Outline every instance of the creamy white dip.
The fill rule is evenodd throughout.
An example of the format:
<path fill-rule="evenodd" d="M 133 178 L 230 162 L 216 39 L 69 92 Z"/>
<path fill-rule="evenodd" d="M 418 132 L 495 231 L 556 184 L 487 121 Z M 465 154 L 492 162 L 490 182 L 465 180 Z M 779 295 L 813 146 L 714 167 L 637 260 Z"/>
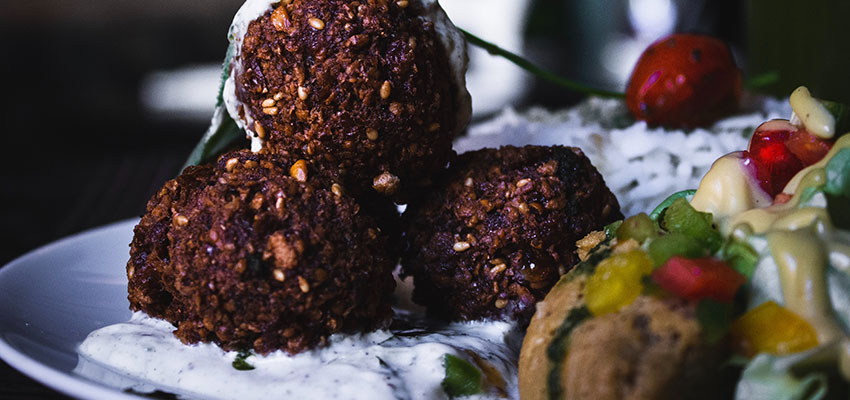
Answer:
<path fill-rule="evenodd" d="M 111 325 L 92 332 L 78 348 L 79 360 L 75 373 L 117 388 L 142 392 L 163 391 L 194 399 L 266 399 L 275 398 L 308 399 L 447 399 L 441 384 L 445 376 L 444 360 L 447 353 L 476 364 L 473 353 L 501 376 L 503 388 L 485 381 L 482 393 L 468 399 L 518 399 L 517 366 L 522 334 L 513 323 L 490 321 L 442 324 L 424 319 L 418 312 L 397 308 L 392 329 L 353 335 L 338 334 L 330 337 L 328 346 L 292 356 L 280 351 L 265 356 L 251 355 L 244 360 L 255 369 L 239 370 L 232 366 L 238 352 L 226 352 L 212 344 L 185 345 L 173 336 L 174 325 L 137 311 L 128 322 Z"/>
<path fill-rule="evenodd" d="M 422 13 L 419 17 L 433 24 L 437 36 L 447 55 L 451 72 L 451 77 L 457 89 L 456 97 L 459 102 L 456 112 L 457 126 L 461 129 L 467 125 L 470 119 L 472 109 L 471 104 L 471 98 L 466 88 L 465 76 L 468 64 L 468 59 L 465 40 L 462 34 L 449 19 L 439 4 L 438 0 L 414 0 L 410 3 L 418 3 Z M 243 113 L 239 112 L 242 103 L 236 98 L 236 91 L 235 76 L 240 72 L 242 67 L 240 58 L 242 42 L 250 23 L 271 9 L 280 0 L 247 0 L 237 12 L 229 29 L 228 38 L 231 44 L 233 57 L 230 63 L 231 71 L 225 82 L 222 97 L 226 108 L 231 117 L 240 128 L 244 130 L 251 141 L 251 150 L 257 152 L 262 146 L 263 140 L 251 131 L 254 119 L 246 106 Z"/>

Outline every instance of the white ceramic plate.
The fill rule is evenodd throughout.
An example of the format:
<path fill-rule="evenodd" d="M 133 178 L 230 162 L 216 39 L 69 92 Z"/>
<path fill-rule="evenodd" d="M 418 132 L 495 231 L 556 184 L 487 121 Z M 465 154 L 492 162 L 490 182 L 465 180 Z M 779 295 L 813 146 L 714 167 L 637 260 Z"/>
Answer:
<path fill-rule="evenodd" d="M 72 373 L 78 359 L 76 349 L 89 333 L 104 326 L 128 320 L 131 315 L 127 298 L 125 266 L 129 256 L 129 246 L 137 219 L 115 223 L 71 236 L 33 251 L 0 268 L 0 357 L 8 364 L 34 379 L 56 390 L 75 397 L 97 399 L 141 399 L 103 384 Z"/>

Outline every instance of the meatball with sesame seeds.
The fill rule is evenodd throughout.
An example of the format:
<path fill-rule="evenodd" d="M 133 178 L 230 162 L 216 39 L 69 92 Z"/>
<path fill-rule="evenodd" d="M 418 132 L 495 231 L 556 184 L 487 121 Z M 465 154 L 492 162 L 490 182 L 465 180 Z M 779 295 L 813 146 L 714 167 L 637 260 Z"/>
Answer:
<path fill-rule="evenodd" d="M 297 353 L 325 343 L 329 335 L 339 332 L 367 331 L 385 326 L 391 317 L 390 300 L 395 284 L 392 274 L 396 262 L 387 249 L 387 238 L 373 218 L 361 212 L 359 204 L 328 177 L 311 174 L 310 166 L 306 161 L 240 151 L 222 155 L 215 166 L 190 167 L 179 177 L 166 183 L 162 190 L 148 203 L 147 212 L 136 228 L 127 269 L 131 308 L 168 321 L 176 326 L 175 334 L 183 343 L 214 342 L 226 350 L 252 349 L 263 354 L 277 350 Z"/>
<path fill-rule="evenodd" d="M 231 31 L 233 47 L 230 78 L 225 83 L 224 100 L 230 114 L 252 137 L 252 150 L 273 154 L 285 154 L 299 158 L 323 160 L 325 167 L 339 173 L 345 187 L 356 195 L 375 192 L 404 201 L 407 189 L 424 186 L 432 174 L 444 168 L 454 155 L 451 140 L 464 130 L 471 112 L 469 95 L 465 88 L 464 75 L 467 60 L 463 38 L 435 1 L 339 0 L 294 0 L 274 4 L 256 18 L 239 13 Z M 243 6 L 246 15 L 252 10 L 269 2 L 253 0 Z"/>
<path fill-rule="evenodd" d="M 559 146 L 550 147 L 528 146 L 520 148 L 508 146 L 500 149 L 486 149 L 462 154 L 437 182 L 435 189 L 418 201 L 411 203 L 403 215 L 407 247 L 402 258 L 402 273 L 414 278 L 413 301 L 428 307 L 430 315 L 450 320 L 497 319 L 518 319 L 524 323 L 533 313 L 536 302 L 542 299 L 555 282 L 577 262 L 574 244 L 588 233 L 622 217 L 617 200 L 606 186 L 601 176 L 579 149 Z"/>

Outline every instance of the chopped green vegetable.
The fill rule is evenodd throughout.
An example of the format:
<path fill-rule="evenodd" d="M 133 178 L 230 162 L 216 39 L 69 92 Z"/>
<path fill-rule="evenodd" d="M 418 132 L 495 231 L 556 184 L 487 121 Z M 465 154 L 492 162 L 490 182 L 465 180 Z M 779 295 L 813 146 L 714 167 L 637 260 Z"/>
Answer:
<path fill-rule="evenodd" d="M 628 218 L 617 228 L 616 233 L 618 240 L 622 240 L 633 239 L 640 243 L 644 242 L 648 239 L 654 238 L 658 236 L 658 226 L 646 213 L 641 213 Z"/>
<path fill-rule="evenodd" d="M 726 336 L 732 321 L 733 309 L 731 304 L 722 303 L 711 299 L 702 299 L 697 306 L 696 313 L 697 319 L 702 329 L 703 336 L 710 345 L 718 342 Z"/>
<path fill-rule="evenodd" d="M 653 221 L 657 221 L 661 215 L 663 211 L 667 209 L 674 201 L 680 198 L 684 198 L 689 201 L 693 198 L 693 197 L 696 192 L 696 190 L 691 189 L 677 192 L 669 196 L 656 207 L 649 215 L 649 216 Z"/>
<path fill-rule="evenodd" d="M 242 371 L 253 370 L 255 367 L 247 362 L 246 359 L 252 355 L 251 350 L 242 350 L 238 352 L 236 357 L 232 363 L 233 368 Z"/>
<path fill-rule="evenodd" d="M 699 241 L 705 247 L 709 250 L 709 254 L 713 254 L 720 250 L 723 240 L 722 236 L 712 225 L 713 218 L 711 214 L 697 211 L 691 206 L 685 198 L 681 197 L 674 200 L 670 206 L 663 213 L 661 226 L 668 231 L 682 233 Z"/>
<path fill-rule="evenodd" d="M 758 253 L 746 242 L 733 238 L 726 243 L 723 248 L 721 254 L 721 258 L 731 267 L 743 275 L 749 280 L 752 276 L 756 268 L 758 261 Z"/>
<path fill-rule="evenodd" d="M 482 388 L 481 381 L 482 375 L 479 369 L 467 361 L 459 357 L 447 353 L 444 357 L 445 377 L 442 382 L 443 389 L 448 396 L 452 398 L 473 395 L 481 392 Z"/>
<path fill-rule="evenodd" d="M 661 236 L 651 241 L 648 248 L 649 255 L 656 267 L 663 265 L 670 258 L 677 255 L 687 258 L 699 258 L 706 257 L 710 251 L 699 241 L 682 233 L 676 232 Z"/>
<path fill-rule="evenodd" d="M 618 220 L 607 225 L 603 228 L 606 238 L 606 240 L 610 240 L 610 239 L 614 238 L 617 231 L 623 222 L 622 220 Z"/>

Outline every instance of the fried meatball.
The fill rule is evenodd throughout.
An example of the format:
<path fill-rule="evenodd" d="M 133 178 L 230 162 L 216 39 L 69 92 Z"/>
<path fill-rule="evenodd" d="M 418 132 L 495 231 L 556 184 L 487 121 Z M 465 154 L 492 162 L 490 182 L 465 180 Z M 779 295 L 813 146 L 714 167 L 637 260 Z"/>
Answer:
<path fill-rule="evenodd" d="M 371 217 L 364 215 L 355 201 L 321 176 L 311 177 L 303 161 L 290 164 L 287 159 L 241 151 L 222 155 L 215 166 L 189 168 L 178 178 L 168 182 L 148 204 L 148 212 L 136 228 L 127 269 L 131 309 L 171 321 L 177 328 L 174 334 L 185 343 L 214 342 L 227 351 L 251 348 L 260 353 L 282 350 L 295 353 L 320 345 L 333 333 L 371 330 L 386 325 L 391 315 L 389 300 L 395 285 L 392 273 L 396 263 L 387 250 L 387 239 Z"/>
<path fill-rule="evenodd" d="M 521 398 L 530 400 L 558 399 L 699 399 L 730 398 L 734 387 L 734 370 L 721 370 L 720 364 L 730 352 L 724 343 L 709 344 L 703 339 L 701 327 L 695 316 L 695 304 L 678 299 L 640 296 L 630 305 L 617 312 L 595 317 L 585 314 L 584 320 L 575 320 L 575 311 L 584 307 L 583 290 L 589 275 L 572 273 L 563 278 L 538 305 L 524 340 L 519 362 L 519 385 Z M 568 324 L 574 327 L 567 337 L 559 336 Z"/>
<path fill-rule="evenodd" d="M 486 318 L 517 318 L 523 321 L 532 315 L 536 301 L 542 299 L 555 282 L 576 263 L 575 242 L 586 234 L 622 217 L 616 198 L 607 188 L 601 176 L 579 149 L 559 146 L 551 147 L 529 146 L 518 148 L 509 146 L 466 153 L 459 157 L 428 195 L 409 205 L 403 216 L 407 246 L 402 258 L 403 274 L 414 277 L 414 301 L 426 306 L 431 315 L 452 320 L 466 320 Z"/>
<path fill-rule="evenodd" d="M 636 399 L 705 399 L 730 398 L 731 392 L 724 396 L 717 389 L 730 387 L 718 383 L 720 355 L 729 353 L 721 350 L 721 346 L 711 346 L 706 343 L 695 314 L 696 304 L 677 299 L 642 296 L 619 312 L 605 315 L 591 319 L 577 327 L 569 339 L 569 351 L 561 372 L 562 384 L 565 399 Z"/>
<path fill-rule="evenodd" d="M 127 264 L 129 301 L 133 310 L 145 310 L 151 316 L 163 318 L 168 307 L 172 302 L 172 295 L 163 285 L 161 274 L 168 266 L 171 258 L 169 234 L 173 223 L 173 209 L 183 208 L 197 198 L 200 192 L 215 181 L 215 167 L 211 164 L 199 166 L 189 166 L 176 178 L 168 181 L 147 203 L 146 213 L 135 227 L 133 239 L 131 243 L 131 257 Z"/>
<path fill-rule="evenodd" d="M 451 140 L 465 128 L 471 109 L 463 78 L 466 64 L 463 39 L 435 2 L 368 0 L 295 0 L 279 3 L 248 24 L 243 38 L 236 40 L 236 53 L 231 63 L 233 79 L 225 87 L 225 101 L 232 116 L 262 142 L 262 152 L 325 160 L 328 168 L 339 172 L 347 189 L 356 194 L 373 190 L 386 195 L 401 194 L 401 186 L 415 186 L 446 165 L 453 155 Z"/>

